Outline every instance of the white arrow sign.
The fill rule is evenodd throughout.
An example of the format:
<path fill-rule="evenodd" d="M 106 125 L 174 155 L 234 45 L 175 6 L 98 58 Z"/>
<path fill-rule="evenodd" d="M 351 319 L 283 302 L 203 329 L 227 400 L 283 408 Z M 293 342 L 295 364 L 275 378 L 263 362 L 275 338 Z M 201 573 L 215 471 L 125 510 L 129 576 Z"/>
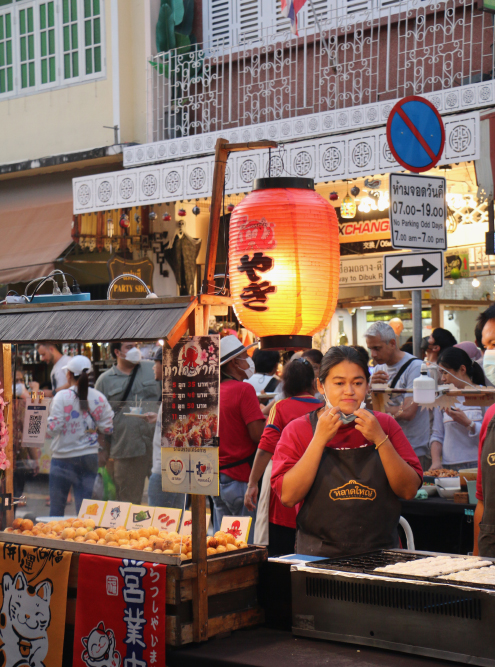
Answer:
<path fill-rule="evenodd" d="M 439 251 L 426 252 L 389 254 L 384 255 L 384 277 L 383 290 L 388 291 L 413 290 L 420 289 L 439 288 L 443 287 L 444 270 L 443 265 L 443 253 Z"/>

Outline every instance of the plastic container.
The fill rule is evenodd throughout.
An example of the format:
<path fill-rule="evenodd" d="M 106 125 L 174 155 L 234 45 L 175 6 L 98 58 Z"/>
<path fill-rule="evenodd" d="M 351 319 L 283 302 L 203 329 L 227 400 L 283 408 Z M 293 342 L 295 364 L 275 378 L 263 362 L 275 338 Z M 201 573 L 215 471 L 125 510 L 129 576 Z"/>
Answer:
<path fill-rule="evenodd" d="M 476 491 L 476 487 L 477 481 L 475 480 L 469 480 L 468 479 L 467 484 L 469 499 L 469 503 L 472 504 L 477 504 Z"/>
<path fill-rule="evenodd" d="M 459 478 L 450 478 L 449 481 L 452 481 L 452 479 L 457 480 L 457 486 L 443 486 L 444 478 L 440 479 L 436 479 L 435 482 L 439 496 L 445 499 L 453 499 L 456 492 L 459 492 L 461 489 L 460 485 Z"/>
<path fill-rule="evenodd" d="M 413 401 L 418 404 L 422 405 L 434 403 L 436 398 L 435 387 L 435 380 L 427 375 L 428 370 L 426 365 L 422 363 L 421 371 L 421 375 L 413 381 Z"/>

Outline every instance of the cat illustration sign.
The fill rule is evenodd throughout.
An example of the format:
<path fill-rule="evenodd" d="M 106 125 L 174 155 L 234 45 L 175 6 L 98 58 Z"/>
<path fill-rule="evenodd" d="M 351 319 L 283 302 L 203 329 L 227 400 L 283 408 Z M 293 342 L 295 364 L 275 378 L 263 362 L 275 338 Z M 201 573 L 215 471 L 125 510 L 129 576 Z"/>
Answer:
<path fill-rule="evenodd" d="M 424 98 L 417 96 L 408 96 L 399 101 L 390 112 L 387 124 L 387 139 L 390 150 L 399 164 L 409 171 L 420 173 L 433 168 L 440 160 L 445 142 L 445 132 L 442 119 L 434 105 Z"/>
<path fill-rule="evenodd" d="M 434 252 L 412 253 L 392 253 L 384 256 L 384 279 L 383 290 L 392 291 L 439 288 L 443 287 L 443 254 L 440 250 Z"/>

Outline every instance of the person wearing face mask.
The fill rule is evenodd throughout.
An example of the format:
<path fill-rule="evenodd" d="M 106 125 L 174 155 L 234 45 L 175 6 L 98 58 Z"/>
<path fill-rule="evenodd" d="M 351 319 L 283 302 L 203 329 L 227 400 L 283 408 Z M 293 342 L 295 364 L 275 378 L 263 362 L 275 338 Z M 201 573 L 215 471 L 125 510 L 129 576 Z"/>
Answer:
<path fill-rule="evenodd" d="M 146 477 L 151 473 L 154 426 L 147 421 L 147 413 L 157 413 L 160 399 L 160 387 L 154 376 L 153 362 L 142 360 L 140 351 L 135 342 L 124 341 L 111 343 L 111 352 L 116 362 L 114 366 L 99 377 L 94 387 L 106 396 L 115 412 L 113 434 L 106 439 L 105 445 L 100 452 L 100 465 L 106 465 L 114 479 L 118 500 L 141 505 Z M 142 418 L 128 416 L 132 408 L 140 409 Z"/>
<path fill-rule="evenodd" d="M 495 403 L 485 413 L 480 432 L 478 451 L 478 469 L 476 491 L 477 505 L 474 515 L 474 538 L 473 555 L 495 558 Z M 492 305 L 477 317 L 476 330 L 481 331 L 481 343 L 484 350 L 483 361 L 483 370 L 490 383 L 495 384 L 495 305 Z"/>
<path fill-rule="evenodd" d="M 400 499 L 413 499 L 422 483 L 422 468 L 414 451 L 397 422 L 389 415 L 370 411 L 362 407 L 369 387 L 369 370 L 361 355 L 346 345 L 329 349 L 322 360 L 317 386 L 326 401 L 326 406 L 293 421 L 285 427 L 273 456 L 272 488 L 286 507 L 297 507 L 296 553 L 329 557 L 339 557 L 399 546 L 398 527 L 400 516 Z"/>
<path fill-rule="evenodd" d="M 437 408 L 433 410 L 434 415 L 431 441 L 432 469 L 445 468 L 457 470 L 477 467 L 478 445 L 481 425 L 485 411 L 483 407 L 472 405 L 465 405 L 465 397 L 459 397 L 455 405 L 444 409 Z M 455 346 L 443 350 L 438 359 L 440 370 L 439 384 L 452 384 L 459 389 L 467 389 L 477 385 L 484 385 L 484 377 L 482 369 L 472 361 L 464 349 Z"/>
<path fill-rule="evenodd" d="M 221 374 L 219 420 L 219 444 L 220 496 L 214 498 L 214 530 L 219 531 L 223 516 L 251 516 L 254 522 L 256 511 L 249 511 L 243 504 L 252 465 L 265 423 L 265 419 L 261 411 L 254 387 L 243 380 L 251 378 L 255 369 L 253 361 L 247 354 L 247 350 L 254 345 L 245 348 L 235 335 L 228 335 L 220 340 L 220 360 Z M 255 531 L 252 524 L 250 532 L 250 542 Z"/>

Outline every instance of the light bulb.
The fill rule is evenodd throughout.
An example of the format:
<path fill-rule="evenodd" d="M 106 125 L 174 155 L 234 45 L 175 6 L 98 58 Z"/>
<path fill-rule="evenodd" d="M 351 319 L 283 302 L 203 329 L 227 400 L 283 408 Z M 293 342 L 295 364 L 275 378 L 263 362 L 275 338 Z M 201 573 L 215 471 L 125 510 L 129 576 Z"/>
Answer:
<path fill-rule="evenodd" d="M 164 341 L 163 339 L 159 339 L 158 342 L 159 345 L 162 346 L 164 345 Z"/>
<path fill-rule="evenodd" d="M 451 279 L 449 280 L 449 284 L 453 285 L 455 281 Z"/>
<path fill-rule="evenodd" d="M 476 278 L 474 278 L 472 282 L 472 286 L 476 288 L 480 286 L 480 281 Z"/>

